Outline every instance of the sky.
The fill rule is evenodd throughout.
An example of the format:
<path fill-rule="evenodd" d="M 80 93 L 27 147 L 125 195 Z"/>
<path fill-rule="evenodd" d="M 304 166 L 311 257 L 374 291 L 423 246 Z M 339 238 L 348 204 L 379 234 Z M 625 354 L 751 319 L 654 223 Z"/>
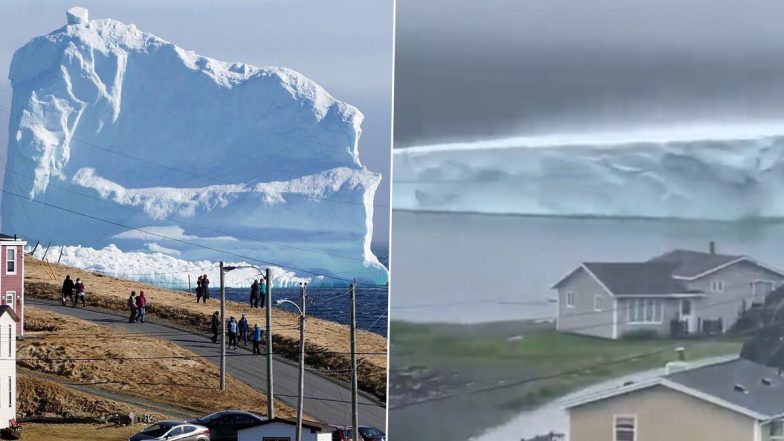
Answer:
<path fill-rule="evenodd" d="M 0 4 L 0 16 L 3 22 L 0 40 L 0 109 L 9 110 L 11 100 L 11 88 L 7 77 L 13 53 L 33 37 L 46 34 L 66 24 L 65 11 L 74 5 L 89 9 L 90 18 L 112 18 L 137 25 L 140 29 L 172 42 L 183 48 L 218 60 L 243 62 L 258 66 L 284 66 L 300 72 L 321 85 L 334 96 L 359 108 L 365 116 L 360 143 L 360 158 L 369 169 L 383 174 L 383 180 L 376 194 L 374 216 L 374 241 L 387 243 L 389 235 L 390 148 L 391 134 L 393 43 L 393 4 L 392 0 L 231 0 L 218 1 L 198 0 L 139 0 L 120 2 L 109 2 L 105 0 L 3 0 Z M 8 115 L 0 113 L 0 163 L 4 164 L 8 138 Z"/>
<path fill-rule="evenodd" d="M 653 127 L 739 124 L 784 121 L 784 26 L 780 26 L 784 3 L 778 0 L 629 0 L 398 0 L 396 24 L 395 97 L 395 147 L 502 137 L 579 132 L 638 130 Z"/>

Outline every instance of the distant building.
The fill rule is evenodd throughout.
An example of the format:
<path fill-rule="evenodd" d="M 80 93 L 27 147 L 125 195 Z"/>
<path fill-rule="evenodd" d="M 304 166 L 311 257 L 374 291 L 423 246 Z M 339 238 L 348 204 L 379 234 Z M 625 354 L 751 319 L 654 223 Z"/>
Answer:
<path fill-rule="evenodd" d="M 709 440 L 754 441 L 769 441 L 784 440 L 784 379 L 779 370 L 741 359 L 677 372 L 647 381 L 626 384 L 620 387 L 589 395 L 568 405 L 570 441 L 594 441 L 599 440 L 638 441 Z"/>
<path fill-rule="evenodd" d="M 2 305 L 0 308 L 0 429 L 8 428 L 10 424 L 10 420 L 16 418 L 16 346 L 17 326 L 20 321 L 19 318 L 9 305 Z"/>
<path fill-rule="evenodd" d="M 24 335 L 24 279 L 25 274 L 24 261 L 24 248 L 27 242 L 15 236 L 0 234 L 0 257 L 2 260 L 2 270 L 0 270 L 0 304 L 7 305 L 14 311 L 18 318 L 16 335 L 20 336 Z"/>
<path fill-rule="evenodd" d="M 296 420 L 287 418 L 276 418 L 266 421 L 256 426 L 238 431 L 238 441 L 292 441 L 296 439 Z M 303 422 L 302 441 L 332 441 L 332 434 L 333 428 L 330 426 L 310 421 Z"/>
<path fill-rule="evenodd" d="M 753 305 L 763 303 L 768 294 L 784 283 L 784 272 L 747 256 L 717 254 L 713 242 L 709 252 L 674 250 L 643 262 L 584 262 L 552 286 L 558 291 L 557 330 L 614 339 L 633 333 L 653 333 L 661 335 L 707 333 L 720 333 L 732 328 L 740 315 Z"/>

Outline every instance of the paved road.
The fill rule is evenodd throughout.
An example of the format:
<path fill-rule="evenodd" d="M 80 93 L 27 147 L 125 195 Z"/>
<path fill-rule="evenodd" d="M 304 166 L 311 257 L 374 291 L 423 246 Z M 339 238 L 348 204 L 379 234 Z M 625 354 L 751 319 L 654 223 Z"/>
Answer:
<path fill-rule="evenodd" d="M 220 346 L 212 343 L 206 335 L 200 335 L 154 323 L 134 324 L 127 323 L 127 318 L 104 312 L 67 307 L 27 297 L 26 303 L 47 310 L 71 316 L 98 324 L 112 326 L 125 332 L 154 333 L 155 337 L 165 339 L 199 355 L 220 355 Z M 304 412 L 326 423 L 341 425 L 350 425 L 351 418 L 350 389 L 317 374 L 305 371 L 305 397 Z M 265 357 L 241 356 L 237 357 L 227 356 L 226 360 L 227 372 L 237 378 L 262 391 L 266 391 L 266 366 Z M 298 367 L 290 362 L 276 359 L 273 364 L 275 397 L 296 409 L 298 389 Z M 384 406 L 360 395 L 359 419 L 360 425 L 368 425 L 384 429 L 386 425 L 386 410 Z M 227 354 L 249 354 L 244 350 L 227 350 Z M 219 357 L 210 357 L 206 359 L 218 366 Z"/>

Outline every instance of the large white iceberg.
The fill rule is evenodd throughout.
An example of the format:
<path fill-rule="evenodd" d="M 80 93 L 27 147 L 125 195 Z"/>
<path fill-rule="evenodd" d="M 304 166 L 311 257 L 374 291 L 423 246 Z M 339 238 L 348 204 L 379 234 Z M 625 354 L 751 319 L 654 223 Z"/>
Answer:
<path fill-rule="evenodd" d="M 534 215 L 669 218 L 728 220 L 784 217 L 784 126 L 741 125 L 737 126 L 698 127 L 637 132 L 508 138 L 484 141 L 421 146 L 394 150 L 393 208 L 410 210 Z"/>
<path fill-rule="evenodd" d="M 143 229 L 148 233 L 90 220 L 8 194 L 2 196 L 2 229 L 38 240 L 98 247 L 113 243 L 124 249 L 141 249 L 154 238 L 156 245 L 189 260 L 227 258 L 196 243 L 263 261 L 329 275 L 386 283 L 387 271 L 371 251 L 373 198 L 382 176 L 367 170 L 360 161 L 358 148 L 363 116 L 357 109 L 334 98 L 317 84 L 291 69 L 222 62 L 195 54 L 129 25 L 110 19 L 89 20 L 87 11 L 77 7 L 68 12 L 68 25 L 46 35 L 33 39 L 14 54 L 9 75 L 13 90 L 5 189 L 25 197 Z M 174 234 L 172 241 L 154 231 Z"/>

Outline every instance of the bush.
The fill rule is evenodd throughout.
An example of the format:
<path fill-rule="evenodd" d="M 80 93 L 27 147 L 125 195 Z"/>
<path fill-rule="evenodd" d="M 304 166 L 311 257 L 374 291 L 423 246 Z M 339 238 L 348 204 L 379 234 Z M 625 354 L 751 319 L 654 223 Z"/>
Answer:
<path fill-rule="evenodd" d="M 654 329 L 638 329 L 623 333 L 621 338 L 625 340 L 647 340 L 656 339 L 660 337 L 658 331 Z"/>

